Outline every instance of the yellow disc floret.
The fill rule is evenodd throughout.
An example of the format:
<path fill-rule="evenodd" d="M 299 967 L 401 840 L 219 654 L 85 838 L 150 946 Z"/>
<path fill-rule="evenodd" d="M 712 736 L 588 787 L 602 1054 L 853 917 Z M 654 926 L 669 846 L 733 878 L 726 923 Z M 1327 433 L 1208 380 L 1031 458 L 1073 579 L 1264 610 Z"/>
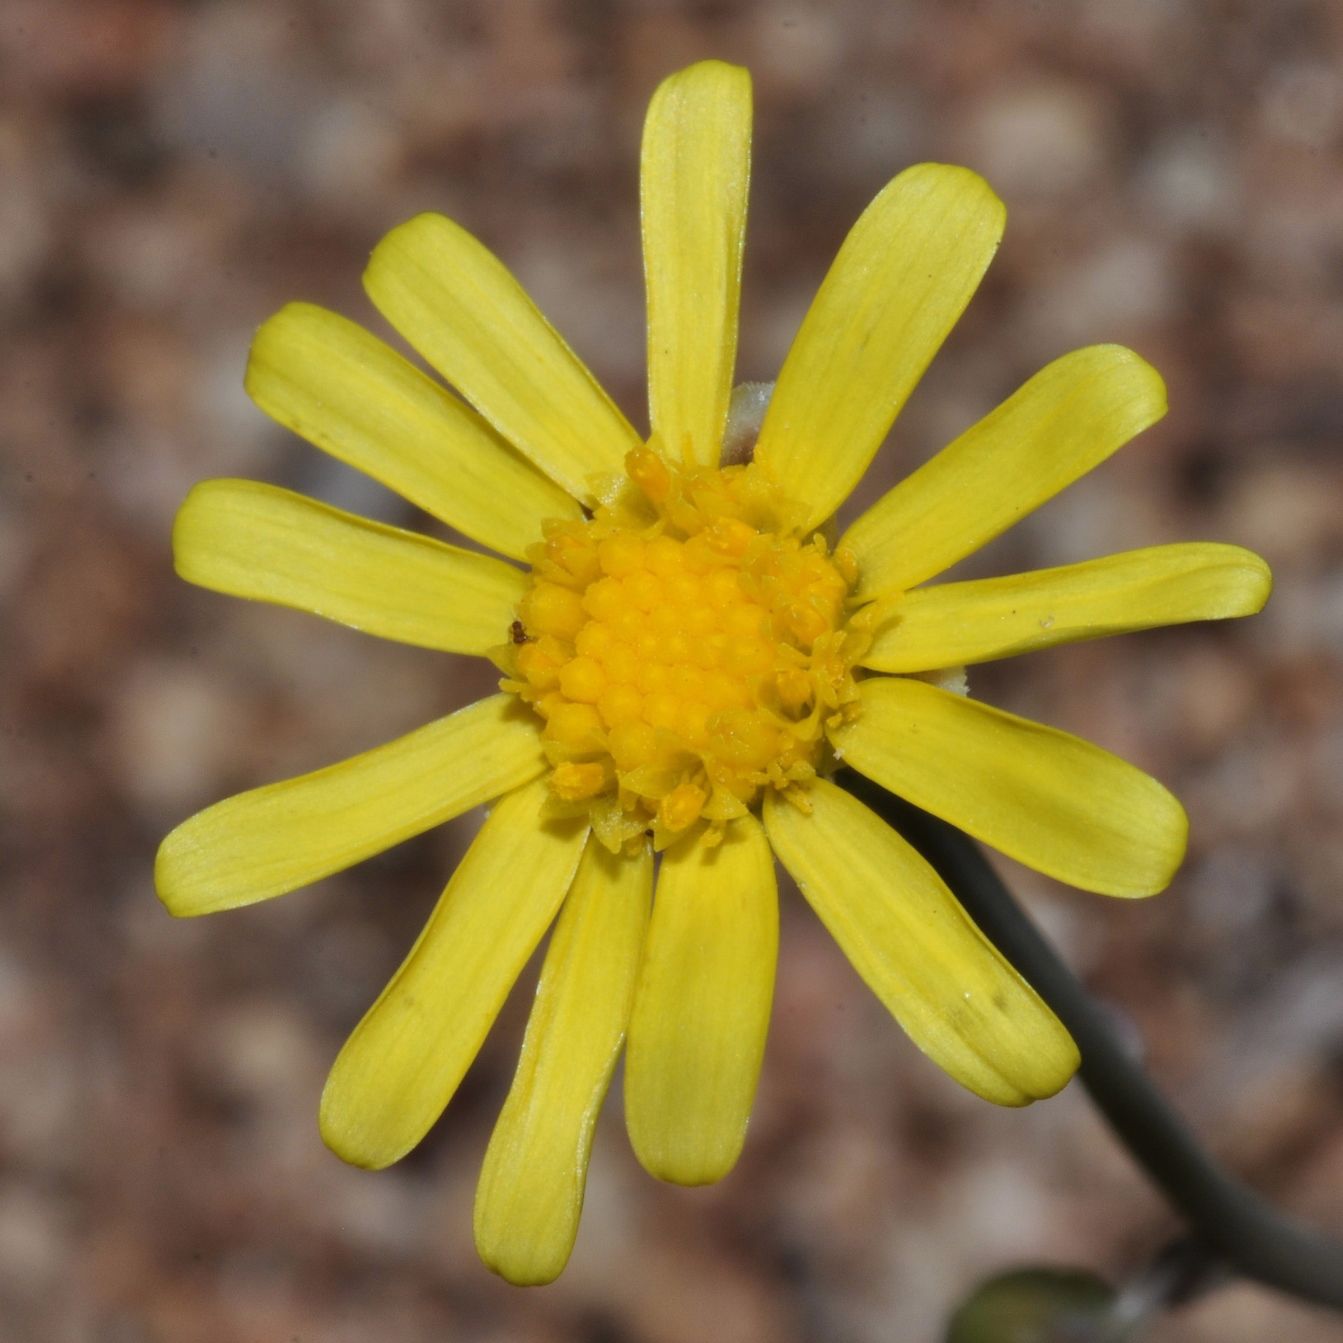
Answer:
<path fill-rule="evenodd" d="M 546 522 L 542 541 L 528 549 L 533 581 L 518 610 L 511 643 L 497 651 L 505 688 L 516 693 L 542 716 L 552 795 L 558 808 L 587 810 L 599 839 L 614 851 L 650 830 L 661 849 L 701 821 L 715 829 L 747 811 L 765 787 L 798 793 L 822 762 L 825 728 L 858 711 L 851 667 L 868 639 L 861 621 L 846 621 L 848 596 L 855 577 L 852 559 L 790 523 L 795 511 L 756 465 L 679 470 L 645 446 L 627 456 L 628 479 L 590 520 Z"/>

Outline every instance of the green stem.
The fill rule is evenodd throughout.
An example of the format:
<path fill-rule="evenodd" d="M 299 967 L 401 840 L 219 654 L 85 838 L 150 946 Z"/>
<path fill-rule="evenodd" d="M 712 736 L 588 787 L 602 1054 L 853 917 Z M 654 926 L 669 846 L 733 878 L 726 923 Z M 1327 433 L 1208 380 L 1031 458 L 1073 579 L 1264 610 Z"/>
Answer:
<path fill-rule="evenodd" d="M 1164 1246 L 1136 1275 L 1120 1287 L 1092 1343 L 1137 1343 L 1164 1313 L 1199 1298 L 1225 1282 L 1229 1275 L 1225 1260 L 1193 1236 L 1182 1236 Z"/>
<path fill-rule="evenodd" d="M 836 780 L 900 831 L 937 870 L 983 932 L 1045 1000 L 1074 1037 L 1081 1054 L 1080 1079 L 1127 1151 L 1188 1221 L 1197 1239 L 1236 1273 L 1315 1304 L 1343 1310 L 1343 1243 L 1315 1232 L 1282 1215 L 1214 1162 L 1121 1042 L 1106 1011 L 1086 991 L 1025 915 L 975 844 L 962 833 L 847 770 Z"/>

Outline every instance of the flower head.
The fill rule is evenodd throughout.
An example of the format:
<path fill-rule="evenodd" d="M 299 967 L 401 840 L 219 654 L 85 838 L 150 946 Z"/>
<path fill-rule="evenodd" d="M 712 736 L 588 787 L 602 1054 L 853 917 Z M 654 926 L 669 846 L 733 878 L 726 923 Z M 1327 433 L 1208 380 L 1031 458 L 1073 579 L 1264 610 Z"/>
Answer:
<path fill-rule="evenodd" d="M 380 525 L 262 483 L 216 479 L 195 488 L 173 535 L 179 573 L 210 588 L 311 611 L 386 638 L 496 660 L 501 693 L 348 761 L 226 800 L 183 823 L 163 842 L 155 872 L 160 896 L 175 914 L 204 913 L 281 895 L 483 803 L 494 805 L 407 959 L 340 1052 L 321 1100 L 322 1136 L 347 1161 L 380 1168 L 409 1152 L 443 1111 L 531 952 L 554 924 L 516 1076 L 487 1153 L 476 1200 L 476 1241 L 486 1262 L 516 1282 L 549 1281 L 563 1268 L 575 1236 L 595 1118 L 626 1040 L 625 1107 L 634 1151 L 653 1174 L 690 1185 L 721 1178 L 739 1155 L 763 1054 L 777 953 L 776 857 L 862 976 L 924 1052 L 971 1091 L 1007 1106 L 1054 1094 L 1074 1072 L 1078 1053 L 1061 1024 L 976 928 L 920 854 L 829 777 L 838 760 L 1024 863 L 1086 890 L 1133 897 L 1162 889 L 1185 852 L 1185 813 L 1162 785 L 1097 747 L 955 693 L 948 670 L 1083 638 L 1257 611 L 1270 588 L 1263 561 L 1232 545 L 1166 545 L 1006 578 L 927 584 L 1163 415 L 1161 378 L 1132 351 L 1099 345 L 1059 358 L 859 517 L 836 541 L 827 531 L 997 249 L 1004 209 L 983 180 L 964 169 L 928 164 L 902 172 L 875 198 L 846 239 L 788 354 L 749 453 L 724 450 L 731 402 L 749 158 L 750 90 L 744 70 L 708 61 L 668 78 L 648 111 L 641 163 L 651 434 L 637 434 L 492 253 L 450 220 L 425 214 L 395 229 L 375 250 L 364 280 L 376 307 L 463 399 L 356 325 L 314 306 L 289 305 L 260 329 L 246 387 L 265 412 L 504 558 Z"/>
<path fill-rule="evenodd" d="M 542 715 L 552 794 L 588 816 L 597 839 L 616 853 L 651 836 L 658 852 L 703 822 L 712 845 L 770 789 L 792 795 L 801 806 L 827 745 L 826 732 L 856 712 L 858 692 L 853 672 L 869 620 L 847 609 L 856 569 L 847 551 L 831 555 L 823 537 L 796 525 L 797 508 L 768 476 L 753 466 L 680 467 L 649 446 L 628 454 L 628 484 L 589 521 L 558 521 L 545 527 L 545 539 L 531 549 L 532 577 L 511 642 L 497 655 L 511 689 Z"/>

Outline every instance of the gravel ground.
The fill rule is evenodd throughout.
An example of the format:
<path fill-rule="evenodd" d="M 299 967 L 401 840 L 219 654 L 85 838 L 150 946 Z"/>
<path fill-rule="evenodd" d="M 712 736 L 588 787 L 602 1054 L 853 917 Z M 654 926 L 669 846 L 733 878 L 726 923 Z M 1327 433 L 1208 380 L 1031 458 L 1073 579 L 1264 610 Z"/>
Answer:
<path fill-rule="evenodd" d="M 740 1168 L 707 1191 L 660 1186 L 636 1168 L 614 1102 L 600 1124 L 582 1233 L 568 1273 L 547 1290 L 513 1290 L 480 1267 L 470 1242 L 473 1183 L 521 1038 L 527 977 L 446 1117 L 413 1157 L 379 1176 L 345 1168 L 320 1145 L 314 1117 L 325 1068 L 401 956 L 474 828 L 469 817 L 307 891 L 219 919 L 175 923 L 155 901 L 149 874 L 158 838 L 193 810 L 234 790 L 309 769 L 396 735 L 488 688 L 482 668 L 188 588 L 170 570 L 170 520 L 190 484 L 206 475 L 255 475 L 392 522 L 420 523 L 407 506 L 271 425 L 243 397 L 241 375 L 252 330 L 288 299 L 314 300 L 376 325 L 358 276 L 377 237 L 421 208 L 450 213 L 500 252 L 632 416 L 642 420 L 642 341 L 635 174 L 642 108 L 660 76 L 704 54 L 746 62 L 757 79 L 757 130 L 740 376 L 770 378 L 847 225 L 896 170 L 928 157 L 975 166 L 1007 200 L 1010 227 L 989 279 L 878 458 L 871 489 L 884 488 L 1053 356 L 1093 340 L 1131 344 L 1165 373 L 1173 410 L 1163 423 L 991 548 L 980 564 L 997 572 L 1182 538 L 1237 540 L 1268 557 L 1278 585 L 1265 615 L 1233 626 L 1164 631 L 1039 655 L 976 674 L 975 694 L 1098 740 L 1165 780 L 1188 804 L 1194 832 L 1186 867 L 1154 902 L 1109 903 L 1011 868 L 1009 877 L 1081 974 L 1142 1032 L 1152 1070 L 1214 1150 L 1287 1208 L 1343 1230 L 1343 701 L 1343 389 L 1343 7 L 1325 0 L 675 2 L 668 0 L 216 0 L 6 0 L 0 24 L 0 592 L 7 612 L 0 675 L 0 1067 L 0 1319 L 16 1343 L 419 1343 L 640 1343 L 934 1340 L 950 1306 L 983 1274 L 1016 1262 L 1074 1263 L 1122 1278 L 1164 1241 L 1175 1225 L 1075 1089 L 1022 1113 L 998 1111 L 957 1090 L 907 1044 L 794 895 L 785 899 L 779 990 L 759 1103 Z M 1232 1287 L 1156 1329 L 1152 1343 L 1320 1343 L 1341 1337 L 1338 1322 L 1254 1287 Z"/>

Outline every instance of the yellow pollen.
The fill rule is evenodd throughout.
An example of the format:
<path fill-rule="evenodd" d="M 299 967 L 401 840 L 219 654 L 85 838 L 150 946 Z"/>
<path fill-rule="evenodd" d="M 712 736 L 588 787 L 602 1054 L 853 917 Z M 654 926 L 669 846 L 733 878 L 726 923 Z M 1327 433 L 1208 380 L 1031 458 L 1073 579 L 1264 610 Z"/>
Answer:
<path fill-rule="evenodd" d="M 794 526 L 795 510 L 757 466 L 681 469 L 644 446 L 627 456 L 628 482 L 589 521 L 550 520 L 528 553 L 533 573 L 510 643 L 496 650 L 505 688 L 516 693 L 542 717 L 553 799 L 561 809 L 587 810 L 599 839 L 614 851 L 650 832 L 661 849 L 700 822 L 717 830 L 755 804 L 765 787 L 798 795 L 823 761 L 825 729 L 858 712 L 852 668 L 867 640 L 863 618 L 847 619 L 847 598 L 857 576 L 851 556 L 830 553 L 823 538 Z"/>
<path fill-rule="evenodd" d="M 658 818 L 670 831 L 677 832 L 682 831 L 699 818 L 708 796 L 704 789 L 693 784 L 687 783 L 679 785 L 661 799 L 658 810 Z"/>
<path fill-rule="evenodd" d="M 550 785 L 556 796 L 567 801 L 574 801 L 588 799 L 601 792 L 609 780 L 609 771 L 602 762 L 587 762 L 583 763 L 561 762 L 552 771 Z"/>

